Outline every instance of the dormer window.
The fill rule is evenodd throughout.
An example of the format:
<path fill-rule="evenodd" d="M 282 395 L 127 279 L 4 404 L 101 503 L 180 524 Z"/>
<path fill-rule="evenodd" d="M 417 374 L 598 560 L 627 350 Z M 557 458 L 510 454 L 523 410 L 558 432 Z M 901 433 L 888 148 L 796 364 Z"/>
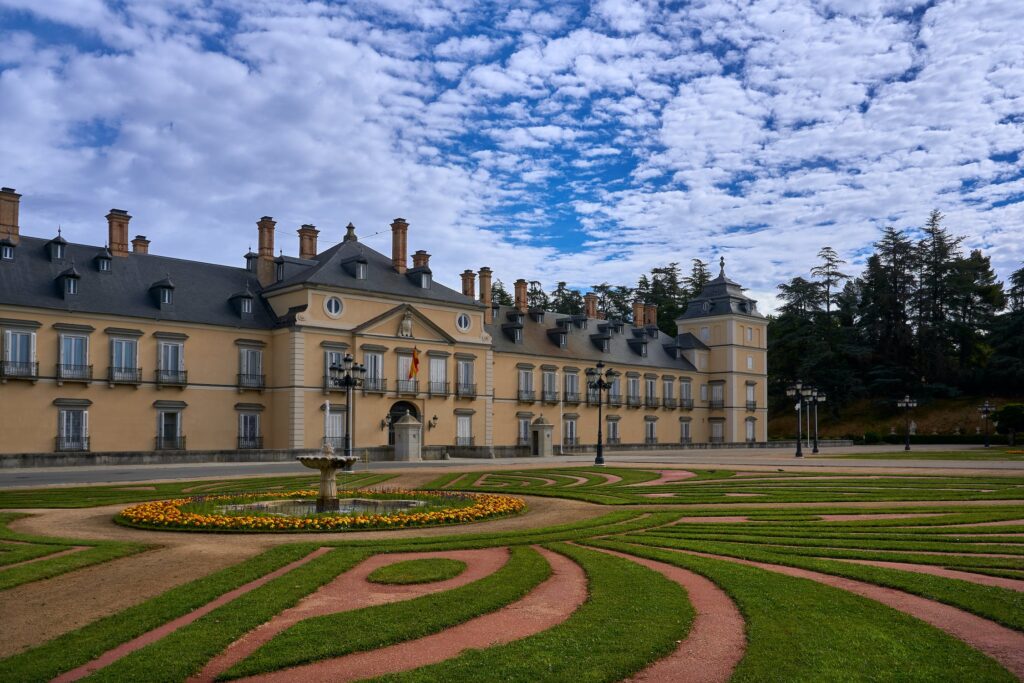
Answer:
<path fill-rule="evenodd" d="M 640 346 L 640 355 L 645 358 L 648 354 L 647 350 L 648 346 L 646 343 L 645 343 Z"/>
<path fill-rule="evenodd" d="M 512 333 L 513 343 L 522 343 L 522 328 L 513 328 Z"/>
<path fill-rule="evenodd" d="M 53 244 L 53 258 L 56 260 L 60 260 L 64 258 L 65 252 L 65 244 Z"/>
<path fill-rule="evenodd" d="M 14 246 L 9 244 L 0 245 L 0 260 L 13 260 L 15 252 L 14 250 Z"/>
<path fill-rule="evenodd" d="M 567 344 L 567 335 L 563 333 L 558 335 L 559 347 L 565 348 Z"/>
<path fill-rule="evenodd" d="M 55 262 L 63 260 L 65 257 L 67 243 L 60 234 L 60 230 L 58 230 L 58 235 L 48 243 L 51 261 Z"/>
<path fill-rule="evenodd" d="M 355 269 L 355 275 L 356 279 L 365 280 L 367 276 L 367 264 L 364 262 L 356 262 Z"/>
<path fill-rule="evenodd" d="M 431 273 L 421 273 L 420 284 L 421 288 L 426 289 L 430 288 L 431 280 Z"/>
<path fill-rule="evenodd" d="M 276 281 L 279 282 L 283 281 L 285 271 L 283 262 L 276 263 Z"/>
<path fill-rule="evenodd" d="M 78 282 L 80 275 L 73 263 L 72 266 L 63 272 L 58 276 L 57 281 L 59 288 L 65 298 L 78 294 L 79 289 Z"/>
<path fill-rule="evenodd" d="M 159 288 L 158 293 L 159 299 L 159 303 L 163 305 L 169 305 L 173 303 L 173 290 L 169 288 Z"/>
<path fill-rule="evenodd" d="M 257 271 L 258 258 L 258 254 L 254 253 L 250 251 L 245 255 L 246 271 L 254 273 Z"/>
<path fill-rule="evenodd" d="M 97 260 L 97 267 L 100 272 L 111 272 L 111 261 L 105 258 L 101 258 Z"/>
<path fill-rule="evenodd" d="M 242 298 L 240 301 L 240 306 L 242 314 L 252 314 L 252 299 L 246 298 Z"/>
<path fill-rule="evenodd" d="M 173 305 L 173 291 L 175 287 L 168 274 L 166 278 L 153 284 L 150 288 L 150 292 L 154 297 L 157 304 L 161 309 L 167 308 Z"/>
<path fill-rule="evenodd" d="M 607 353 L 609 350 L 609 340 L 605 339 L 601 341 L 601 351 Z"/>
<path fill-rule="evenodd" d="M 78 283 L 77 279 L 73 278 L 66 278 L 65 283 L 65 290 L 66 294 L 73 295 L 78 294 Z"/>

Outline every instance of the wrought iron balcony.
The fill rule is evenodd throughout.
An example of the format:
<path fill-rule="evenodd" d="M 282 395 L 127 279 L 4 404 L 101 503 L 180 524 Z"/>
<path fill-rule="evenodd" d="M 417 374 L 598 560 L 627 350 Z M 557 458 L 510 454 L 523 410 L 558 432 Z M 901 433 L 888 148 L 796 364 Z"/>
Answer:
<path fill-rule="evenodd" d="M 432 396 L 447 396 L 449 392 L 448 387 L 448 382 L 429 381 L 428 384 L 428 393 Z"/>
<path fill-rule="evenodd" d="M 457 396 L 465 398 L 475 398 L 477 395 L 477 387 L 475 383 L 464 383 L 460 382 L 455 385 L 455 392 Z"/>
<path fill-rule="evenodd" d="M 142 372 L 141 368 L 118 367 L 108 367 L 108 382 L 112 384 L 128 384 L 137 385 L 142 383 Z"/>
<path fill-rule="evenodd" d="M 34 380 L 38 378 L 38 362 L 6 361 L 0 361 L 0 376 L 3 380 L 12 379 L 27 379 Z"/>
<path fill-rule="evenodd" d="M 533 402 L 536 400 L 535 396 L 535 392 L 532 390 L 526 390 L 520 389 L 518 392 L 518 400 L 521 402 Z"/>
<path fill-rule="evenodd" d="M 253 389 L 262 390 L 265 386 L 265 375 L 261 374 L 239 373 L 237 377 L 238 381 L 238 387 L 241 389 Z"/>
<path fill-rule="evenodd" d="M 610 406 L 617 407 L 622 405 L 623 398 L 621 394 L 614 394 L 610 393 L 608 396 L 608 403 Z"/>
<path fill-rule="evenodd" d="M 718 399 L 712 399 L 708 401 L 710 409 L 717 410 L 724 409 L 725 405 L 724 400 Z"/>
<path fill-rule="evenodd" d="M 263 449 L 263 437 L 259 436 L 238 436 L 238 444 L 237 448 L 240 450 L 253 449 Z"/>
<path fill-rule="evenodd" d="M 650 408 L 655 408 L 660 407 L 660 403 L 657 397 L 652 395 L 650 395 L 645 397 L 644 406 Z"/>
<path fill-rule="evenodd" d="M 419 381 L 414 379 L 412 380 L 397 380 L 397 392 L 400 394 L 414 395 L 419 393 Z"/>
<path fill-rule="evenodd" d="M 530 446 L 530 438 L 526 437 L 519 436 L 517 439 L 517 446 Z"/>
<path fill-rule="evenodd" d="M 470 436 L 457 436 L 455 444 L 457 446 L 474 446 L 474 437 Z"/>
<path fill-rule="evenodd" d="M 681 444 L 691 444 L 692 442 L 692 437 L 688 436 L 681 436 L 680 441 Z"/>
<path fill-rule="evenodd" d="M 58 436 L 55 440 L 55 450 L 59 452 L 89 451 L 89 436 Z"/>
<path fill-rule="evenodd" d="M 756 411 L 757 407 L 757 402 L 755 401 L 747 401 L 746 404 L 746 410 L 752 412 Z"/>
<path fill-rule="evenodd" d="M 641 404 L 641 400 L 639 396 L 629 395 L 626 399 L 626 405 L 630 407 L 639 407 Z"/>
<path fill-rule="evenodd" d="M 386 392 L 387 382 L 386 378 L 368 377 L 364 379 L 363 388 L 364 393 L 382 393 Z"/>
<path fill-rule="evenodd" d="M 709 436 L 709 443 L 714 444 L 724 444 L 724 436 Z"/>
<path fill-rule="evenodd" d="M 323 388 L 324 392 L 342 392 L 346 391 L 346 387 L 341 386 L 334 383 L 330 375 L 323 375 Z"/>
<path fill-rule="evenodd" d="M 617 436 L 613 437 L 607 437 L 605 441 L 609 445 L 619 445 L 621 442 L 621 438 Z"/>
<path fill-rule="evenodd" d="M 663 404 L 666 409 L 675 409 L 678 404 L 677 399 L 668 397 L 663 399 Z"/>
<path fill-rule="evenodd" d="M 542 393 L 542 401 L 546 403 L 558 403 L 558 390 L 544 390 Z"/>
<path fill-rule="evenodd" d="M 566 391 L 564 394 L 564 402 L 570 404 L 576 404 L 580 403 L 580 396 L 579 392 L 574 392 Z"/>
<path fill-rule="evenodd" d="M 597 390 L 587 393 L 586 401 L 587 405 L 594 406 L 598 406 L 601 402 L 601 395 Z"/>
<path fill-rule="evenodd" d="M 683 410 L 692 410 L 694 407 L 694 400 L 691 398 L 682 398 L 679 402 L 679 407 Z"/>
<path fill-rule="evenodd" d="M 653 445 L 658 443 L 658 440 L 656 436 L 646 436 L 645 439 L 645 444 L 649 445 Z"/>
<path fill-rule="evenodd" d="M 58 381 L 77 382 L 89 382 L 92 380 L 93 366 L 89 365 L 63 364 L 58 364 L 56 367 Z"/>
<path fill-rule="evenodd" d="M 186 436 L 157 436 L 155 440 L 155 448 L 158 450 L 185 450 L 186 446 Z"/>
<path fill-rule="evenodd" d="M 170 370 L 158 369 L 156 372 L 156 382 L 158 386 L 184 386 L 188 384 L 187 371 L 181 370 Z"/>

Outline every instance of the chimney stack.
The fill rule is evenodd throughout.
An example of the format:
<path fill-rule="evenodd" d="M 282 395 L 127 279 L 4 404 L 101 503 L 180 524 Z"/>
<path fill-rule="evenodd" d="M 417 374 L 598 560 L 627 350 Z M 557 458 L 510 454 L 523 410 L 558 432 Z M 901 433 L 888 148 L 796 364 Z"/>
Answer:
<path fill-rule="evenodd" d="M 647 303 L 644 308 L 645 318 L 644 324 L 647 326 L 657 326 L 657 306 L 654 304 Z"/>
<path fill-rule="evenodd" d="M 274 245 L 274 234 L 276 223 L 271 216 L 264 216 L 257 222 L 258 230 L 258 254 L 257 271 L 258 279 L 262 286 L 266 286 L 275 282 Z"/>
<path fill-rule="evenodd" d="M 319 232 L 314 225 L 304 224 L 299 228 L 297 232 L 299 236 L 299 258 L 304 259 L 313 259 L 317 253 L 317 239 Z"/>
<path fill-rule="evenodd" d="M 472 299 L 475 299 L 475 274 L 472 270 L 468 269 L 461 273 L 462 287 L 462 294 Z"/>
<path fill-rule="evenodd" d="M 117 209 L 111 209 L 106 217 L 108 221 L 108 247 L 112 255 L 116 257 L 124 257 L 128 256 L 128 226 L 132 217 L 125 210 Z"/>
<path fill-rule="evenodd" d="M 597 295 L 592 292 L 588 292 L 584 297 L 584 302 L 585 314 L 587 318 L 598 318 L 598 313 L 597 309 L 598 299 Z"/>
<path fill-rule="evenodd" d="M 412 255 L 413 267 L 416 268 L 429 268 L 429 264 L 430 254 L 423 250 L 418 250 Z"/>
<path fill-rule="evenodd" d="M 16 245 L 19 241 L 20 237 L 19 219 L 20 195 L 13 188 L 4 187 L 0 189 L 0 239 L 8 239 Z"/>
<path fill-rule="evenodd" d="M 393 268 L 399 273 L 404 274 L 407 269 L 407 243 L 408 223 L 402 218 L 395 218 L 391 225 L 392 233 L 392 260 Z"/>
<path fill-rule="evenodd" d="M 644 327 L 645 307 L 643 301 L 636 299 L 632 305 L 633 327 Z"/>
<path fill-rule="evenodd" d="M 150 241 L 143 235 L 138 235 L 131 241 L 133 253 L 142 254 L 148 254 Z"/>
<path fill-rule="evenodd" d="M 520 278 L 514 282 L 515 302 L 515 306 L 518 311 L 522 313 L 526 313 L 528 309 L 527 288 L 527 280 Z"/>
<path fill-rule="evenodd" d="M 480 289 L 480 300 L 484 307 L 484 320 L 485 324 L 489 324 L 493 322 L 492 294 L 491 284 L 492 272 L 489 267 L 481 267 L 479 271 Z"/>

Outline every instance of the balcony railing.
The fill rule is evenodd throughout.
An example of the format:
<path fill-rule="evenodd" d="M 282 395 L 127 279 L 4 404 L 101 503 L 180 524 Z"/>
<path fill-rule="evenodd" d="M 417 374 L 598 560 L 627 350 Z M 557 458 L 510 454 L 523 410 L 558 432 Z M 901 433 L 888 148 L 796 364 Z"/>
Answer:
<path fill-rule="evenodd" d="M 521 402 L 535 402 L 535 392 L 532 390 L 526 390 L 520 389 L 518 392 L 518 400 Z"/>
<path fill-rule="evenodd" d="M 368 377 L 363 381 L 363 389 L 364 393 L 382 393 L 386 392 L 387 382 L 386 378 Z"/>
<path fill-rule="evenodd" d="M 639 396 L 629 395 L 626 399 L 626 405 L 632 407 L 639 407 L 641 404 L 641 400 Z"/>
<path fill-rule="evenodd" d="M 457 436 L 455 444 L 457 446 L 474 446 L 474 437 L 470 436 Z"/>
<path fill-rule="evenodd" d="M 724 443 L 724 436 L 709 436 L 709 443 L 714 444 L 720 444 Z"/>
<path fill-rule="evenodd" d="M 601 394 L 596 391 L 592 392 L 587 393 L 586 401 L 587 405 L 594 406 L 598 406 L 601 402 Z"/>
<path fill-rule="evenodd" d="M 346 387 L 344 387 L 334 384 L 330 375 L 323 375 L 323 390 L 326 392 L 330 392 L 335 391 L 339 392 L 346 391 Z"/>
<path fill-rule="evenodd" d="M 156 372 L 156 384 L 162 386 L 184 386 L 188 384 L 187 371 L 181 370 L 168 370 L 158 369 Z"/>
<path fill-rule="evenodd" d="M 142 383 L 142 372 L 141 368 L 116 367 L 108 367 L 108 382 L 112 384 L 130 384 L 137 385 Z"/>
<path fill-rule="evenodd" d="M 461 382 L 456 384 L 455 391 L 457 396 L 467 398 L 475 398 L 477 395 L 477 387 L 475 383 L 463 383 Z"/>
<path fill-rule="evenodd" d="M 548 403 L 558 403 L 558 391 L 554 390 L 544 390 L 542 393 L 542 401 Z"/>
<path fill-rule="evenodd" d="M 397 380 L 397 392 L 400 394 L 405 394 L 414 395 L 419 393 L 419 381 L 414 379 L 410 380 Z"/>
<path fill-rule="evenodd" d="M 606 438 L 606 443 L 609 445 L 620 445 L 621 441 L 620 437 L 616 436 L 610 436 Z"/>
<path fill-rule="evenodd" d="M 756 411 L 757 407 L 757 402 L 755 401 L 747 401 L 746 404 L 746 410 L 752 412 Z"/>
<path fill-rule="evenodd" d="M 576 404 L 580 403 L 580 396 L 579 392 L 571 391 L 566 391 L 564 394 L 564 403 Z"/>
<path fill-rule="evenodd" d="M 691 444 L 692 442 L 692 437 L 688 436 L 681 436 L 680 441 L 681 444 Z"/>
<path fill-rule="evenodd" d="M 238 436 L 238 444 L 237 448 L 240 450 L 251 449 L 263 449 L 263 437 L 259 436 Z"/>
<path fill-rule="evenodd" d="M 691 398 L 681 398 L 679 401 L 679 407 L 683 410 L 692 410 L 694 406 L 694 400 Z"/>
<path fill-rule="evenodd" d="M 666 409 L 675 409 L 678 404 L 677 399 L 667 397 L 663 399 L 663 404 Z"/>
<path fill-rule="evenodd" d="M 89 436 L 58 436 L 55 440 L 55 449 L 57 452 L 80 451 L 89 451 Z"/>
<path fill-rule="evenodd" d="M 92 381 L 93 365 L 58 364 L 56 367 L 57 371 L 57 379 L 61 381 L 67 381 L 88 382 Z"/>
<path fill-rule="evenodd" d="M 38 362 L 10 361 L 0 361 L 0 378 L 7 379 L 31 379 L 33 380 L 38 378 Z"/>
<path fill-rule="evenodd" d="M 530 438 L 528 437 L 519 436 L 517 439 L 517 446 L 530 446 Z"/>
<path fill-rule="evenodd" d="M 719 409 L 724 409 L 725 405 L 724 400 L 718 399 L 712 399 L 708 401 L 709 405 L 709 408 L 714 410 Z"/>
<path fill-rule="evenodd" d="M 656 396 L 645 396 L 645 407 L 651 408 L 655 408 L 660 407 L 660 402 Z"/>
<path fill-rule="evenodd" d="M 155 448 L 158 450 L 185 450 L 186 446 L 186 436 L 157 436 L 155 440 Z"/>
<path fill-rule="evenodd" d="M 430 381 L 428 384 L 428 393 L 432 396 L 447 396 L 449 392 L 448 387 L 448 382 L 434 381 Z"/>
<path fill-rule="evenodd" d="M 611 392 L 608 396 L 608 403 L 610 406 L 617 407 L 622 405 L 622 394 L 611 394 Z"/>
<path fill-rule="evenodd" d="M 658 443 L 658 440 L 656 436 L 646 436 L 645 439 L 645 444 L 649 445 L 653 445 Z"/>
<path fill-rule="evenodd" d="M 237 377 L 238 381 L 238 387 L 241 389 L 257 389 L 262 390 L 265 386 L 265 375 L 261 374 L 239 373 Z"/>

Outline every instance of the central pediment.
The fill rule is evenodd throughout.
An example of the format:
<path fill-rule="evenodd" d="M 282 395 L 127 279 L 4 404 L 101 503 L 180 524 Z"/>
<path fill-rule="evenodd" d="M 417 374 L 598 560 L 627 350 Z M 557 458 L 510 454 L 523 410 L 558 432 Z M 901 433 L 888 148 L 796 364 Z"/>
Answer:
<path fill-rule="evenodd" d="M 411 304 L 406 303 L 397 306 L 363 323 L 352 331 L 357 335 L 383 337 L 449 344 L 455 344 L 455 339 Z"/>

